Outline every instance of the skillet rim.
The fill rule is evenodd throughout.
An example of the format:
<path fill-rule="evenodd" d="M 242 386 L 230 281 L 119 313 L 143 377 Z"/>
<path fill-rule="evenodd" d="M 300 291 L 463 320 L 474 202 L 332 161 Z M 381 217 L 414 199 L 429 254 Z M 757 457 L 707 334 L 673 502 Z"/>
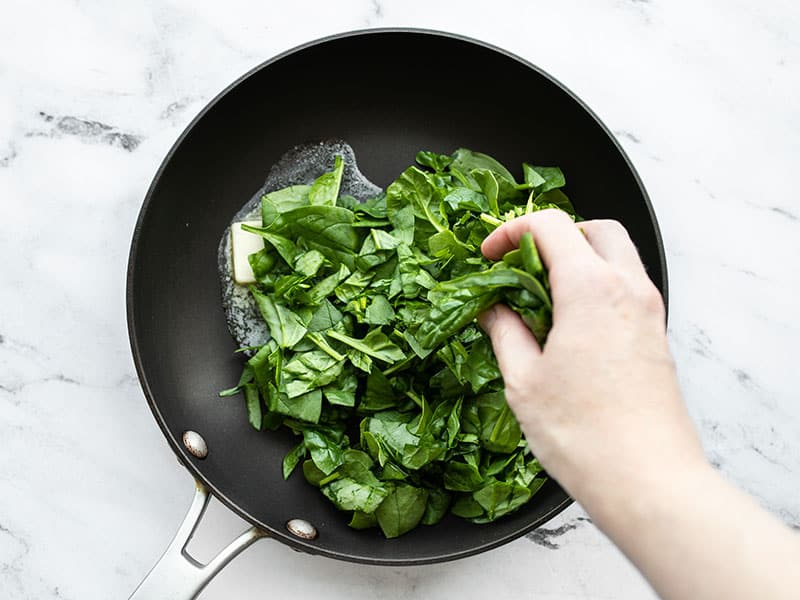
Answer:
<path fill-rule="evenodd" d="M 445 562 L 468 557 L 496 548 L 522 536 L 549 521 L 574 502 L 564 491 L 565 498 L 548 512 L 524 526 L 506 535 L 465 550 L 422 558 L 372 558 L 340 551 L 324 549 L 268 526 L 240 507 L 221 490 L 206 478 L 199 467 L 190 459 L 181 441 L 172 435 L 160 410 L 143 365 L 134 313 L 134 276 L 141 232 L 148 209 L 164 172 L 188 135 L 213 107 L 237 87 L 252 76 L 287 57 L 316 46 L 342 39 L 373 35 L 392 34 L 425 35 L 463 42 L 483 48 L 515 61 L 539 74 L 580 106 L 599 126 L 628 167 L 642 196 L 653 228 L 662 276 L 660 281 L 665 308 L 668 309 L 668 272 L 663 240 L 653 206 L 642 181 L 631 160 L 611 131 L 591 108 L 556 78 L 524 58 L 497 46 L 465 35 L 433 29 L 406 27 L 387 27 L 354 30 L 333 34 L 298 45 L 269 58 L 237 78 L 209 101 L 185 128 L 173 144 L 159 166 L 146 192 L 133 232 L 128 260 L 126 282 L 126 312 L 129 341 L 138 378 L 153 416 L 179 462 L 197 480 L 203 483 L 218 500 L 240 517 L 293 549 L 307 553 L 360 564 L 391 566 L 415 566 Z"/>

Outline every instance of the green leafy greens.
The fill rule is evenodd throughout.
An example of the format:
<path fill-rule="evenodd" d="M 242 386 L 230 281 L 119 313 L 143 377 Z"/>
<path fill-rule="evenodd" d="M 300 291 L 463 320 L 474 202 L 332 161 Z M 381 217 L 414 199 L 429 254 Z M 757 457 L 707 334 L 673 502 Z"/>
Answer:
<path fill-rule="evenodd" d="M 300 465 L 305 478 L 338 508 L 351 514 L 352 528 L 379 527 L 387 538 L 397 537 L 421 524 L 434 525 L 449 512 L 476 523 L 486 523 L 519 509 L 547 481 L 504 397 L 504 384 L 488 338 L 474 323 L 477 315 L 501 301 L 517 312 L 542 344 L 552 323 L 548 279 L 530 234 L 523 237 L 518 248 L 493 265 L 480 254 L 480 242 L 498 225 L 517 216 L 550 207 L 576 215 L 564 192 L 565 177 L 559 168 L 523 164 L 524 181 L 519 184 L 509 170 L 492 157 L 461 148 L 451 155 L 418 152 L 417 165 L 409 167 L 380 195 L 361 204 L 339 193 L 344 164 L 337 156 L 334 170 L 319 177 L 312 185 L 294 186 L 262 196 L 262 226 L 244 228 L 264 238 L 266 247 L 248 258 L 258 281 L 249 290 L 272 336 L 246 363 L 238 385 L 221 393 L 224 397 L 244 392 L 250 425 L 259 430 L 289 429 L 300 438 L 281 465 L 285 479 Z"/>

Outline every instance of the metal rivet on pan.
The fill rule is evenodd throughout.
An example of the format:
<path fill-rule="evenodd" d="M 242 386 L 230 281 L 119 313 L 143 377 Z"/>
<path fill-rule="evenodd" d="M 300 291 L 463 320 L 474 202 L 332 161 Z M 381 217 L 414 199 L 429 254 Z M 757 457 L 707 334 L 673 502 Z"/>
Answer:
<path fill-rule="evenodd" d="M 312 524 L 305 520 L 301 519 L 291 519 L 286 524 L 287 530 L 294 535 L 301 538 L 311 540 L 315 539 L 318 535 L 316 528 Z"/>
<path fill-rule="evenodd" d="M 196 432 L 189 430 L 183 433 L 182 440 L 187 450 L 194 456 L 199 459 L 205 459 L 208 453 L 208 448 L 206 442 L 202 436 Z"/>

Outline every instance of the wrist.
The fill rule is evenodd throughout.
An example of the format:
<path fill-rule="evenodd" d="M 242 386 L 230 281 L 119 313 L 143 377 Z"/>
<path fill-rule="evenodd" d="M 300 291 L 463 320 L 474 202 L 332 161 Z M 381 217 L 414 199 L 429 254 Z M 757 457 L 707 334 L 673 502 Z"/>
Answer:
<path fill-rule="evenodd" d="M 633 525 L 647 527 L 652 521 L 665 518 L 679 506 L 690 505 L 697 490 L 703 488 L 707 482 L 718 477 L 701 452 L 669 452 L 667 456 L 647 458 L 640 456 L 638 460 L 628 460 L 608 466 L 591 468 L 572 481 L 564 482 L 565 489 L 581 504 L 597 525 L 612 537 L 615 531 L 621 528 L 630 530 Z"/>

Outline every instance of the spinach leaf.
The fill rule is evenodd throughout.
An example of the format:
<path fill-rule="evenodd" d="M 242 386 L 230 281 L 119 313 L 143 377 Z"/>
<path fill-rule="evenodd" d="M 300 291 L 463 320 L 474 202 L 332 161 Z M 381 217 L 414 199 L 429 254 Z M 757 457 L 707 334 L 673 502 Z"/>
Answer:
<path fill-rule="evenodd" d="M 312 185 L 308 193 L 309 204 L 316 205 L 334 206 L 339 195 L 339 191 L 344 167 L 344 162 L 338 154 L 335 158 L 335 165 L 333 171 L 324 174 L 317 178 Z"/>
<path fill-rule="evenodd" d="M 372 418 L 367 418 L 362 426 L 372 439 L 379 443 L 382 449 L 401 465 L 409 469 L 417 470 L 443 456 L 446 449 L 445 444 L 430 434 L 413 431 L 411 422 L 402 414 L 394 411 L 377 412 Z"/>
<path fill-rule="evenodd" d="M 464 463 L 456 461 L 449 461 L 445 467 L 443 478 L 443 482 L 445 489 L 464 492 L 471 492 L 480 488 L 483 482 L 483 478 L 476 465 Z"/>
<path fill-rule="evenodd" d="M 353 299 L 358 297 L 364 293 L 373 276 L 371 273 L 367 273 L 360 271 L 356 271 L 334 288 L 335 295 L 342 303 L 346 303 Z"/>
<path fill-rule="evenodd" d="M 279 391 L 273 387 L 271 396 L 271 402 L 274 406 L 274 411 L 283 415 L 312 423 L 317 423 L 320 417 L 322 408 L 322 395 L 321 390 L 317 389 L 312 390 L 290 398 L 287 393 Z"/>
<path fill-rule="evenodd" d="M 392 489 L 392 485 L 380 481 L 370 470 L 372 462 L 365 453 L 354 450 L 346 450 L 342 456 L 342 464 L 334 474 L 321 482 L 321 491 L 341 510 L 351 510 L 369 514 L 374 513 L 389 495 Z M 324 482 L 330 479 L 330 483 Z"/>
<path fill-rule="evenodd" d="M 484 194 L 468 188 L 462 187 L 456 187 L 444 197 L 443 202 L 454 211 L 468 211 L 480 213 L 490 211 L 490 207 L 488 199 Z"/>
<path fill-rule="evenodd" d="M 372 411 L 378 411 L 388 409 L 394 407 L 396 403 L 395 399 L 394 392 L 388 379 L 381 370 L 371 370 L 366 382 L 366 389 L 359 408 L 361 412 Z"/>
<path fill-rule="evenodd" d="M 304 460 L 302 467 L 304 476 L 307 482 L 316 487 L 320 487 L 320 482 L 325 479 L 326 475 L 324 472 L 317 467 L 313 460 Z"/>
<path fill-rule="evenodd" d="M 485 511 L 480 504 L 471 495 L 463 495 L 458 497 L 451 507 L 451 511 L 454 515 L 471 520 L 481 517 Z"/>
<path fill-rule="evenodd" d="M 427 317 L 419 327 L 416 337 L 423 348 L 433 348 L 462 329 L 470 323 L 480 314 L 499 300 L 502 288 L 519 286 L 519 275 L 499 262 L 491 270 L 472 273 L 453 280 L 441 282 L 427 294 L 431 307 Z"/>
<path fill-rule="evenodd" d="M 428 495 L 426 506 L 420 523 L 426 525 L 434 525 L 440 521 L 447 513 L 451 502 L 451 495 L 441 488 L 426 488 Z"/>
<path fill-rule="evenodd" d="M 416 155 L 416 162 L 422 166 L 428 167 L 439 173 L 443 172 L 453 161 L 453 160 L 450 156 L 427 151 L 419 151 Z"/>
<path fill-rule="evenodd" d="M 405 359 L 406 357 L 402 350 L 383 333 L 378 329 L 373 329 L 361 340 L 340 333 L 334 330 L 328 330 L 327 335 L 365 354 L 388 363 L 399 361 Z"/>
<path fill-rule="evenodd" d="M 251 293 L 255 300 L 261 314 L 269 327 L 271 336 L 281 348 L 290 348 L 302 339 L 307 330 L 300 317 L 289 309 L 275 302 L 271 297 L 251 288 Z"/>
<path fill-rule="evenodd" d="M 474 342 L 470 347 L 470 351 L 464 366 L 466 377 L 474 393 L 478 393 L 492 383 L 498 381 L 501 376 L 497 362 L 491 347 L 491 344 L 487 337 L 483 337 Z"/>
<path fill-rule="evenodd" d="M 341 311 L 339 311 L 333 303 L 324 298 L 311 315 L 307 325 L 308 332 L 318 332 L 333 328 L 338 323 L 342 320 L 343 316 Z"/>
<path fill-rule="evenodd" d="M 561 190 L 553 189 L 539 194 L 534 200 L 534 204 L 541 208 L 556 208 L 566 212 L 575 217 L 575 211 L 571 202 L 565 194 Z"/>
<path fill-rule="evenodd" d="M 309 203 L 308 197 L 311 186 L 307 185 L 295 185 L 263 195 L 261 201 L 262 225 L 269 230 L 277 230 L 282 226 L 283 222 L 281 215 L 289 210 L 303 206 L 307 206 Z"/>
<path fill-rule="evenodd" d="M 372 372 L 372 361 L 369 355 L 356 349 L 352 348 L 347 351 L 347 357 L 355 368 L 368 374 Z"/>
<path fill-rule="evenodd" d="M 361 213 L 366 214 L 376 219 L 385 219 L 387 216 L 387 208 L 386 197 L 384 193 L 382 193 L 377 196 L 369 199 L 362 203 L 354 205 L 353 210 L 359 218 L 359 220 L 363 220 L 360 215 Z"/>
<path fill-rule="evenodd" d="M 348 407 L 354 407 L 356 402 L 356 393 L 358 385 L 358 380 L 355 373 L 351 371 L 345 372 L 335 381 L 331 384 L 324 387 L 323 390 L 326 398 L 330 404 Z"/>
<path fill-rule="evenodd" d="M 248 256 L 248 261 L 254 274 L 256 280 L 263 285 L 266 284 L 270 277 L 278 260 L 275 252 L 265 247 L 257 252 L 253 253 Z"/>
<path fill-rule="evenodd" d="M 544 306 L 537 309 L 533 309 L 528 307 L 512 306 L 511 309 L 518 313 L 524 322 L 534 335 L 540 344 L 544 344 L 548 333 L 552 325 L 551 311 L 548 307 Z"/>
<path fill-rule="evenodd" d="M 408 427 L 410 418 L 396 411 L 385 411 L 377 413 L 372 417 L 365 419 L 362 426 L 367 433 L 380 442 L 383 448 L 391 452 L 393 458 L 398 462 L 402 463 L 407 446 L 412 450 L 418 446 L 420 438 L 411 432 Z"/>
<path fill-rule="evenodd" d="M 259 391 L 265 398 L 268 396 L 268 386 L 270 383 L 270 379 L 273 375 L 276 380 L 279 376 L 280 366 L 280 353 L 273 339 L 271 344 L 266 344 L 260 348 L 258 352 L 248 360 L 246 366 L 251 370 Z"/>
<path fill-rule="evenodd" d="M 243 230 L 259 235 L 266 241 L 270 243 L 287 264 L 292 265 L 298 252 L 295 244 L 289 239 L 273 232 L 266 228 L 262 228 L 251 226 L 243 223 L 241 226 Z"/>
<path fill-rule="evenodd" d="M 522 193 L 518 188 L 513 179 L 509 179 L 493 171 L 486 169 L 475 169 L 470 173 L 487 198 L 491 212 L 494 216 L 499 217 L 501 210 L 507 210 L 509 202 L 515 202 L 523 197 Z"/>
<path fill-rule="evenodd" d="M 249 364 L 245 364 L 238 382 L 236 386 L 219 392 L 219 397 L 229 397 L 238 394 L 242 389 L 245 384 L 252 382 L 255 376 L 253 367 Z"/>
<path fill-rule="evenodd" d="M 523 163 L 523 172 L 525 183 L 532 188 L 542 187 L 547 181 L 543 175 L 534 167 L 526 163 Z"/>
<path fill-rule="evenodd" d="M 329 295 L 332 294 L 341 281 L 343 281 L 351 274 L 351 269 L 342 264 L 337 271 L 318 281 L 307 293 L 307 302 L 312 305 L 317 305 L 326 300 Z"/>
<path fill-rule="evenodd" d="M 495 452 L 506 453 L 513 452 L 521 441 L 521 431 L 517 421 L 506 402 L 504 391 L 479 395 L 475 400 L 481 425 L 479 436 L 482 445 L 488 450 Z"/>
<path fill-rule="evenodd" d="M 564 175 L 559 167 L 548 167 L 534 166 L 527 163 L 523 163 L 523 170 L 525 182 L 531 187 L 535 188 L 538 193 L 543 193 L 554 189 L 563 187 L 566 183 Z"/>
<path fill-rule="evenodd" d="M 256 385 L 252 383 L 248 383 L 243 386 L 247 406 L 249 422 L 253 428 L 260 430 L 262 426 L 262 417 L 261 402 Z"/>
<path fill-rule="evenodd" d="M 408 532 L 419 524 L 426 510 L 428 494 L 427 490 L 419 488 L 407 484 L 397 483 L 390 495 L 381 503 L 376 512 L 377 521 L 386 538 L 394 538 Z"/>
<path fill-rule="evenodd" d="M 353 513 L 349 526 L 354 529 L 360 530 L 361 529 L 366 529 L 377 526 L 377 519 L 374 513 L 369 514 L 356 510 Z"/>
<path fill-rule="evenodd" d="M 462 260 L 474 252 L 474 247 L 459 240 L 451 230 L 444 230 L 430 237 L 428 241 L 429 252 L 435 257 L 448 260 L 453 259 Z M 432 286 L 422 286 L 426 288 Z"/>
<path fill-rule="evenodd" d="M 308 428 L 303 431 L 304 444 L 306 448 L 310 453 L 314 466 L 326 475 L 330 475 L 335 469 L 341 465 L 344 459 L 344 452 L 347 438 L 341 433 L 312 428 Z"/>
<path fill-rule="evenodd" d="M 338 378 L 342 372 L 343 362 L 339 359 L 322 350 L 311 350 L 304 352 L 297 352 L 287 361 L 283 365 L 281 376 L 281 389 L 286 392 L 289 398 L 293 398 L 329 384 Z"/>
<path fill-rule="evenodd" d="M 395 312 L 388 300 L 383 295 L 377 294 L 372 299 L 371 303 L 366 310 L 365 322 L 374 325 L 388 325 L 395 319 Z"/>
<path fill-rule="evenodd" d="M 317 250 L 330 261 L 336 264 L 342 264 L 352 271 L 355 267 L 355 250 L 360 246 L 360 235 L 353 226 L 354 218 L 353 212 L 341 207 L 316 205 L 294 209 L 283 214 L 282 218 L 286 224 L 285 229 L 294 236 L 304 240 L 309 247 Z"/>
<path fill-rule="evenodd" d="M 451 167 L 465 173 L 478 169 L 490 171 L 499 176 L 504 178 L 512 183 L 516 183 L 514 177 L 508 169 L 495 159 L 488 155 L 463 148 L 459 148 L 453 153 Z"/>
<path fill-rule="evenodd" d="M 435 189 L 425 172 L 413 166 L 407 169 L 387 189 L 387 206 L 389 210 L 390 221 L 392 217 L 392 213 L 400 207 L 410 206 L 416 219 L 426 221 L 437 231 L 442 231 L 447 228 L 443 221 L 442 215 L 438 212 L 438 203 L 435 193 Z M 405 221 L 405 229 L 410 225 Z"/>
<path fill-rule="evenodd" d="M 514 511 L 530 499 L 531 491 L 526 487 L 504 482 L 495 481 L 474 492 L 472 497 L 481 507 L 486 512 L 483 522 L 487 522 Z"/>
<path fill-rule="evenodd" d="M 306 278 L 315 276 L 325 262 L 324 256 L 319 252 L 315 250 L 311 250 L 295 256 L 294 269 Z"/>
<path fill-rule="evenodd" d="M 541 277 L 544 273 L 544 269 L 534 242 L 530 232 L 524 232 L 520 239 L 519 246 L 522 263 L 526 272 L 535 277 Z"/>
<path fill-rule="evenodd" d="M 474 169 L 471 174 L 477 182 L 486 198 L 489 206 L 490 212 L 496 217 L 500 216 L 499 202 L 500 194 L 500 181 L 503 181 L 493 171 L 486 169 Z"/>
<path fill-rule="evenodd" d="M 289 452 L 285 456 L 283 460 L 283 475 L 284 479 L 288 479 L 291 474 L 299 463 L 306 455 L 307 450 L 303 441 L 301 441 Z"/>

